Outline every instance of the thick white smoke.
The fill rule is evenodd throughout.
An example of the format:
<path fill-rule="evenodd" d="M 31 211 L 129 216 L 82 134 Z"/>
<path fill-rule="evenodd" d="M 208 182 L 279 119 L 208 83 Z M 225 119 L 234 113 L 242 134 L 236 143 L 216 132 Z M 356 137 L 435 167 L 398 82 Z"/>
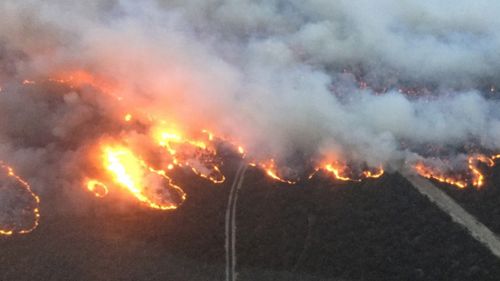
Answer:
<path fill-rule="evenodd" d="M 4 0 L 0 4 L 0 82 L 3 89 L 0 95 L 0 157 L 21 168 L 35 186 L 72 184 L 70 175 L 80 172 L 77 164 L 82 152 L 96 137 L 121 131 L 112 120 L 116 114 L 112 99 L 89 90 L 77 93 L 37 84 L 28 90 L 17 85 L 25 79 L 46 78 L 60 72 L 82 69 L 119 84 L 120 96 L 136 110 L 177 122 L 194 130 L 209 128 L 244 145 L 252 156 L 263 159 L 273 157 L 285 164 L 298 153 L 308 158 L 320 158 L 331 153 L 355 163 L 396 168 L 406 161 L 432 156 L 461 157 L 470 150 L 500 150 L 500 110 L 496 90 L 500 80 L 500 17 L 500 4 L 489 1 L 457 1 L 450 3 L 431 1 L 330 1 L 322 0 L 300 1 L 195 0 L 187 1 L 72 1 Z"/>

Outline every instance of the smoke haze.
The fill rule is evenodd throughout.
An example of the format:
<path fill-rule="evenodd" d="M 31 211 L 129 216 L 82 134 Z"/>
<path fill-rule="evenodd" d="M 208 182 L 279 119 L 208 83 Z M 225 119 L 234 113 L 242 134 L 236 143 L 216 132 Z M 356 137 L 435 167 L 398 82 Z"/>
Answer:
<path fill-rule="evenodd" d="M 56 186 L 76 186 L 85 173 L 82 163 L 89 147 L 101 138 L 133 135 L 140 140 L 141 130 L 126 130 L 121 123 L 124 108 L 165 120 L 192 131 L 207 129 L 243 145 L 254 159 L 274 158 L 283 165 L 292 165 L 290 159 L 300 154 L 302 158 L 318 160 L 332 156 L 356 164 L 395 169 L 423 158 L 440 166 L 440 156 L 461 163 L 467 153 L 500 150 L 500 113 L 497 89 L 500 79 L 500 4 L 489 1 L 462 1 L 438 4 L 434 1 L 278 1 L 219 1 L 215 0 L 169 1 L 16 1 L 4 0 L 0 5 L 0 158 L 18 169 L 38 192 Z M 123 102 L 93 87 L 84 86 L 73 89 L 48 83 L 22 85 L 25 79 L 39 81 L 76 70 L 83 70 L 103 80 Z"/>

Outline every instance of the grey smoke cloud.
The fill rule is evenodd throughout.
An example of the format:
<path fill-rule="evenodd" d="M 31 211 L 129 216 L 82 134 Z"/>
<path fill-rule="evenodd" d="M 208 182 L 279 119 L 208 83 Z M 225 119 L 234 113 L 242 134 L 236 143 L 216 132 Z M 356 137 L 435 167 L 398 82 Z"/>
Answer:
<path fill-rule="evenodd" d="M 214 128 L 219 133 L 244 144 L 256 159 L 276 158 L 284 163 L 298 152 L 316 160 L 333 153 L 352 162 L 396 169 L 405 162 L 432 156 L 427 147 L 446 147 L 445 157 L 461 159 L 468 149 L 500 150 L 500 116 L 498 94 L 489 92 L 490 87 L 498 85 L 500 65 L 499 17 L 500 5 L 486 1 L 460 1 L 450 4 L 427 1 L 244 1 L 88 1 L 76 3 L 26 0 L 0 2 L 0 76 L 3 90 L 0 94 L 0 157 L 23 170 L 35 186 L 50 186 L 61 181 L 70 185 L 85 148 L 101 136 L 120 134 L 121 128 L 113 119 L 119 114 L 112 99 L 90 89 L 74 92 L 37 84 L 28 90 L 14 85 L 26 77 L 43 78 L 65 70 L 84 69 L 110 79 L 120 85 L 120 95 L 137 110 L 178 122 L 192 129 Z M 408 87 L 425 90 L 425 95 L 408 95 L 397 90 Z"/>

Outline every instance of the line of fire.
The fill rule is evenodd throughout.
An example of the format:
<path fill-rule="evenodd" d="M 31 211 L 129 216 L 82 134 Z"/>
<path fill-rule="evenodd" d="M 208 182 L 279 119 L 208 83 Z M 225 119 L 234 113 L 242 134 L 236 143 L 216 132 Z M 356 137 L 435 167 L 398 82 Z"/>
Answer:
<path fill-rule="evenodd" d="M 382 177 L 385 172 L 384 162 L 372 166 L 350 163 L 335 154 L 326 154 L 314 159 L 306 170 L 299 173 L 286 169 L 285 165 L 271 156 L 266 159 L 257 158 L 238 140 L 219 134 L 216 128 L 208 127 L 198 131 L 188 130 L 180 124 L 135 110 L 128 110 L 126 101 L 121 97 L 119 87 L 103 78 L 86 71 L 79 70 L 57 74 L 50 78 L 20 81 L 21 87 L 36 87 L 39 83 L 59 85 L 77 91 L 83 87 L 89 87 L 116 101 L 117 106 L 122 109 L 121 115 L 116 117 L 122 125 L 122 132 L 117 136 L 110 136 L 106 134 L 96 140 L 94 145 L 88 148 L 88 156 L 83 165 L 89 170 L 81 179 L 81 186 L 100 199 L 112 193 L 121 193 L 147 207 L 162 211 L 178 209 L 189 196 L 173 178 L 172 173 L 180 169 L 190 172 L 214 185 L 222 184 L 226 178 L 222 171 L 223 159 L 220 155 L 220 150 L 228 150 L 239 157 L 248 165 L 260 170 L 273 181 L 287 185 L 291 185 L 306 181 L 316 176 L 330 177 L 337 181 L 356 182 Z M 40 217 L 40 198 L 33 190 L 27 180 L 18 175 L 8 163 L 0 163 L 1 190 L 16 199 L 11 216 L 2 216 L 0 223 L 0 235 L 29 234 L 38 226 Z M 447 169 L 421 160 L 410 164 L 414 172 L 423 177 L 462 189 L 483 187 L 487 179 L 483 171 L 494 166 L 500 158 L 500 154 L 473 153 L 469 154 L 462 170 Z M 146 133 L 146 139 L 137 140 L 131 132 L 139 130 Z"/>

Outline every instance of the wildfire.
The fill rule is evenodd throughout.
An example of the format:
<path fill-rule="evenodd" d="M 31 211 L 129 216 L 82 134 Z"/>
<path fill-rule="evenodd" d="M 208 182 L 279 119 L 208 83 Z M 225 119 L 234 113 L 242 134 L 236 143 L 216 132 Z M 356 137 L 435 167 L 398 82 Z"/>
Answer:
<path fill-rule="evenodd" d="M 214 135 L 210 133 L 206 134 L 208 137 L 207 141 L 193 138 L 188 138 L 178 131 L 171 129 L 165 129 L 160 127 L 153 130 L 153 137 L 156 141 L 158 145 L 166 149 L 172 160 L 168 165 L 169 169 L 172 169 L 174 165 L 181 167 L 189 167 L 195 174 L 216 184 L 224 182 L 225 178 L 220 169 L 217 162 L 217 154 L 212 142 L 214 139 Z"/>
<path fill-rule="evenodd" d="M 378 170 L 369 170 L 363 171 L 363 176 L 366 178 L 379 178 L 384 175 L 385 172 L 383 168 L 379 167 Z"/>
<path fill-rule="evenodd" d="M 355 177 L 349 176 L 351 172 L 347 165 L 335 164 L 330 163 L 324 165 L 323 168 L 326 171 L 334 175 L 335 178 L 341 181 L 354 181 L 359 182 L 364 179 L 373 178 L 379 178 L 385 173 L 384 169 L 380 167 L 376 169 L 368 169 L 361 172 L 359 176 Z"/>
<path fill-rule="evenodd" d="M 84 86 L 89 86 L 94 88 L 105 94 L 109 95 L 115 98 L 119 101 L 123 101 L 123 97 L 118 95 L 120 88 L 115 84 L 110 82 L 102 77 L 100 77 L 85 70 L 81 69 L 77 70 L 68 71 L 57 73 L 47 79 L 38 80 L 24 79 L 22 82 L 23 85 L 35 85 L 41 82 L 50 82 L 59 84 L 63 84 L 67 86 L 72 89 L 80 88 Z"/>
<path fill-rule="evenodd" d="M 132 108 L 123 108 L 122 115 L 118 118 L 130 124 L 139 124 L 150 131 L 150 137 L 153 143 L 165 151 L 160 169 L 155 169 L 144 161 L 142 157 L 123 145 L 105 145 L 101 147 L 102 153 L 101 162 L 103 173 L 107 173 L 107 180 L 95 179 L 85 179 L 85 187 L 97 197 L 104 197 L 116 186 L 128 192 L 145 205 L 155 209 L 166 210 L 176 209 L 186 198 L 184 191 L 172 182 L 171 178 L 167 175 L 167 171 L 171 171 L 176 167 L 189 169 L 196 175 L 216 184 L 224 182 L 225 177 L 220 168 L 222 163 L 217 153 L 216 144 L 230 145 L 248 164 L 263 170 L 268 177 L 276 181 L 288 184 L 295 184 L 299 181 L 298 177 L 289 178 L 290 172 L 278 165 L 274 158 L 264 160 L 254 161 L 244 145 L 239 144 L 232 139 L 219 136 L 208 130 L 203 130 L 199 132 L 184 131 L 175 126 L 176 122 L 168 123 L 151 115 L 144 124 L 140 112 L 132 111 L 134 115 L 128 111 Z M 476 155 L 468 157 L 467 175 L 449 175 L 423 163 L 419 163 L 414 166 L 415 171 L 422 176 L 462 188 L 471 185 L 478 188 L 484 185 L 485 178 L 478 165 L 494 166 L 496 160 L 500 159 L 500 154 L 492 156 Z M 121 101 L 122 97 L 117 94 L 122 90 L 118 85 L 90 72 L 83 70 L 75 70 L 58 73 L 47 81 L 64 84 L 71 88 L 90 86 Z M 336 180 L 360 182 L 364 179 L 381 177 L 385 172 L 382 166 L 376 168 L 356 169 L 347 164 L 340 159 L 330 158 L 319 163 L 306 179 L 311 179 L 317 172 L 322 171 L 333 176 Z M 20 182 L 35 200 L 38 206 L 39 200 L 26 182 L 18 178 L 9 167 L 9 174 Z M 24 233 L 32 231 L 38 224 L 39 212 L 37 207 L 32 210 L 35 217 L 34 227 L 28 229 L 17 231 L 17 233 Z M 36 80 L 25 80 L 21 82 L 26 85 L 36 84 Z M 0 230 L 0 234 L 8 234 L 9 230 Z M 138 122 L 130 122 L 134 119 Z"/>
<path fill-rule="evenodd" d="M 113 184 L 122 187 L 134 196 L 137 200 L 154 209 L 167 210 L 175 209 L 186 199 L 186 195 L 180 187 L 174 184 L 166 171 L 170 171 L 177 167 L 186 167 L 199 176 L 216 184 L 224 182 L 225 178 L 215 160 L 217 156 L 213 143 L 214 136 L 207 134 L 208 140 L 185 137 L 179 130 L 165 129 L 155 126 L 151 135 L 155 143 L 166 152 L 164 159 L 167 163 L 162 163 L 166 170 L 160 170 L 153 168 L 140 157 L 135 155 L 131 150 L 122 145 L 105 145 L 101 148 L 103 161 L 102 166 L 111 176 Z M 109 193 L 108 185 L 99 180 L 91 179 L 86 181 L 86 188 L 97 197 L 104 197 Z"/>
<path fill-rule="evenodd" d="M 444 174 L 434 170 L 430 167 L 425 166 L 423 163 L 419 163 L 414 166 L 415 171 L 421 176 L 429 179 L 433 179 L 438 181 L 442 183 L 446 183 L 457 187 L 462 189 L 466 187 L 467 186 L 467 182 L 458 178 L 447 176 Z"/>
<path fill-rule="evenodd" d="M 132 114 L 128 113 L 124 116 L 124 121 L 129 122 L 131 121 L 133 117 Z"/>
<path fill-rule="evenodd" d="M 216 140 L 216 139 L 233 148 L 236 152 L 242 156 L 242 158 L 245 158 L 246 154 L 246 149 L 240 144 L 239 144 L 233 140 L 217 135 L 217 136 L 212 132 L 204 128 L 201 132 L 207 136 L 209 141 L 211 142 Z"/>
<path fill-rule="evenodd" d="M 78 88 L 84 86 L 90 86 L 100 90 L 102 92 L 113 96 L 120 100 L 123 98 L 117 95 L 118 89 L 117 85 L 114 84 L 103 78 L 91 73 L 84 70 L 74 70 L 70 71 L 58 73 L 48 80 L 57 83 L 65 84 L 72 88 Z"/>
<path fill-rule="evenodd" d="M 484 183 L 484 176 L 481 172 L 477 166 L 478 163 L 481 162 L 485 164 L 489 167 L 493 167 L 495 164 L 494 159 L 496 159 L 496 155 L 491 157 L 488 157 L 484 155 L 475 155 L 477 156 L 473 156 L 469 157 L 468 162 L 468 167 L 469 169 L 472 173 L 472 185 L 478 188 L 482 187 Z"/>
<path fill-rule="evenodd" d="M 495 165 L 495 161 L 500 158 L 500 154 L 496 155 L 488 156 L 479 154 L 477 155 L 469 156 L 467 162 L 467 166 L 468 170 L 466 175 L 448 175 L 442 172 L 438 169 L 427 166 L 422 163 L 417 163 L 414 167 L 415 171 L 420 175 L 427 178 L 436 180 L 440 182 L 449 184 L 457 187 L 461 189 L 465 188 L 470 185 L 476 188 L 480 188 L 484 185 L 485 181 L 485 177 L 478 166 L 480 162 L 488 167 L 492 167 Z"/>
<path fill-rule="evenodd" d="M 332 174 L 337 180 L 344 181 L 352 181 L 359 182 L 364 179 L 373 178 L 379 178 L 385 173 L 384 169 L 380 167 L 375 169 L 368 169 L 364 170 L 356 177 L 352 176 L 353 171 L 346 165 L 342 165 L 337 162 L 324 164 L 314 168 L 312 172 L 306 177 L 309 180 L 315 176 L 319 171 L 324 171 L 329 174 Z M 266 175 L 272 179 L 284 183 L 291 184 L 295 184 L 300 180 L 296 179 L 287 179 L 280 175 L 279 171 L 280 169 L 277 165 L 274 159 L 270 158 L 272 159 L 266 161 L 262 161 L 258 163 L 250 163 L 251 166 L 260 168 L 260 169 L 264 170 Z"/>
<path fill-rule="evenodd" d="M 163 170 L 157 170 L 151 167 L 125 147 L 118 146 L 116 147 L 104 147 L 104 165 L 109 173 L 111 174 L 114 182 L 127 190 L 137 199 L 150 207 L 155 209 L 166 210 L 176 209 L 186 198 L 186 195 L 180 187 L 172 183 L 172 181 Z"/>
<path fill-rule="evenodd" d="M 97 180 L 91 179 L 93 180 L 88 180 L 86 184 L 88 190 L 93 193 L 96 197 L 100 197 L 101 198 L 106 196 L 109 192 L 109 190 L 107 186 L 103 183 Z"/>
<path fill-rule="evenodd" d="M 39 208 L 40 200 L 38 196 L 32 190 L 30 185 L 24 180 L 14 173 L 14 169 L 1 162 L 0 163 L 0 167 L 3 171 L 7 177 L 5 181 L 2 182 L 2 188 L 21 187 L 29 196 L 30 206 L 22 208 L 21 215 L 24 217 L 29 217 L 28 221 L 30 221 L 28 226 L 21 226 L 17 225 L 16 226 L 17 222 L 11 221 L 7 223 L 7 225 L 0 226 L 0 235 L 26 234 L 31 232 L 36 229 L 39 223 L 40 213 Z M 8 180 L 12 180 L 11 184 Z"/>
<path fill-rule="evenodd" d="M 360 180 L 356 180 L 349 178 L 351 177 L 346 176 L 343 174 L 345 169 L 345 167 L 341 167 L 339 166 L 335 167 L 334 165 L 330 164 L 326 164 L 324 167 L 325 170 L 333 174 L 334 175 L 336 179 L 343 181 L 358 181 Z"/>
<path fill-rule="evenodd" d="M 110 148 L 106 149 L 106 170 L 114 176 L 113 180 L 114 184 L 124 187 L 134 195 L 140 201 L 152 208 L 164 210 L 177 208 L 178 204 L 173 199 L 166 203 L 156 197 L 145 191 L 145 189 L 152 189 L 150 185 L 146 187 L 142 184 L 148 181 L 153 182 L 158 185 L 163 181 L 164 185 L 168 186 L 172 194 L 168 195 L 162 193 L 162 197 L 179 197 L 181 202 L 185 200 L 186 195 L 179 186 L 174 185 L 164 170 L 155 170 L 125 147 L 114 149 Z M 211 143 L 214 139 L 214 134 L 203 132 L 208 136 L 208 140 L 189 138 L 178 131 L 172 130 L 165 130 L 157 131 L 157 126 L 151 124 L 159 123 L 163 126 L 164 122 L 151 117 L 149 126 L 153 127 L 155 132 L 154 138 L 159 146 L 163 147 L 171 157 L 171 163 L 166 163 L 165 170 L 171 170 L 175 167 L 186 167 L 199 176 L 217 184 L 225 181 L 225 177 L 222 173 L 216 160 L 216 152 Z M 117 95 L 120 87 L 100 77 L 84 70 L 76 70 L 58 73 L 47 80 L 50 82 L 64 84 L 71 88 L 77 88 L 88 86 L 95 88 L 104 93 L 115 97 L 121 101 L 121 97 Z M 109 193 L 108 184 L 96 179 L 86 179 L 85 187 L 97 197 L 104 197 Z M 133 118 L 132 114 L 128 112 L 123 115 L 124 122 L 131 122 Z M 36 84 L 35 80 L 24 80 L 22 84 Z"/>
<path fill-rule="evenodd" d="M 271 177 L 270 178 L 283 183 L 292 184 L 296 184 L 297 182 L 296 180 L 292 180 L 286 179 L 278 175 L 278 168 L 276 164 L 274 159 L 271 159 L 267 161 L 263 161 L 258 164 L 250 164 L 253 166 L 258 167 L 264 170 L 267 176 Z"/>

